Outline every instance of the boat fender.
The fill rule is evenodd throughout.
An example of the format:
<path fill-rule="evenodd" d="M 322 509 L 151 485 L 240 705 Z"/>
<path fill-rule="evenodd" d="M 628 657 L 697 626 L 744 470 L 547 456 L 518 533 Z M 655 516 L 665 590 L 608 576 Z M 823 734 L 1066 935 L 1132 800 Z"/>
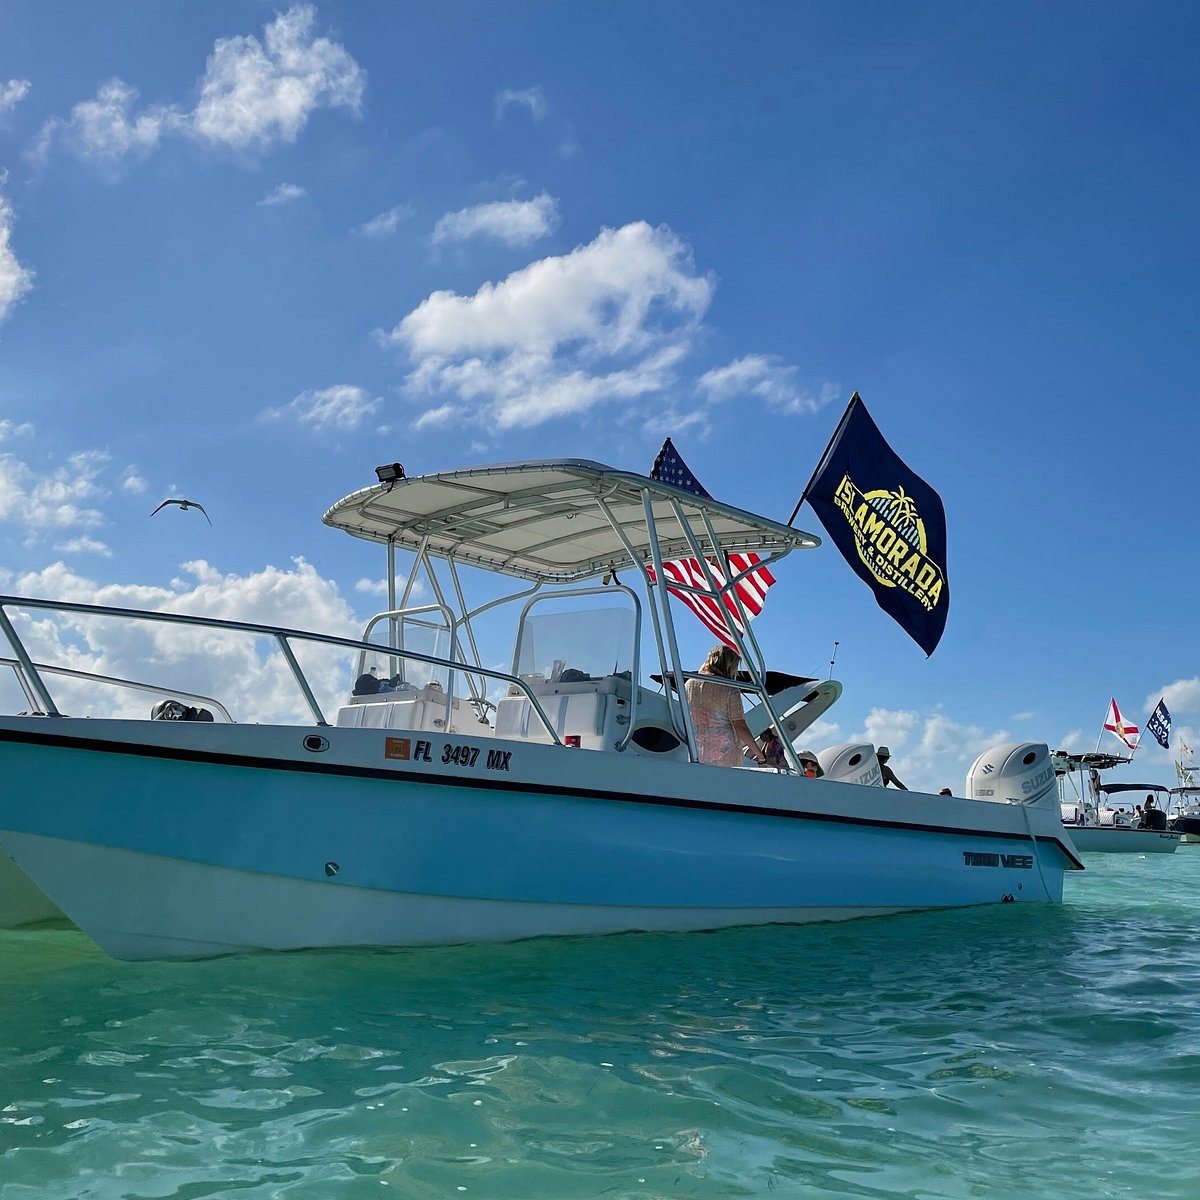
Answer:
<path fill-rule="evenodd" d="M 882 774 L 874 746 L 869 743 L 850 743 L 827 748 L 817 753 L 817 759 L 826 779 L 859 784 L 865 786 L 883 786 Z"/>
<path fill-rule="evenodd" d="M 980 754 L 966 776 L 966 794 L 969 798 L 999 802 L 1014 801 L 1034 804 L 1052 796 L 1057 804 L 1057 786 L 1053 760 L 1045 743 L 1020 742 L 1001 744 Z"/>

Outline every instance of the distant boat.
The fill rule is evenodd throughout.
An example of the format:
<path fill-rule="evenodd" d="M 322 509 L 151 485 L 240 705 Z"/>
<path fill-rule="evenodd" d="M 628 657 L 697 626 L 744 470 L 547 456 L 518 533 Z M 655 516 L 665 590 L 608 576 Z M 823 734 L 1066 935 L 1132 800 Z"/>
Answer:
<path fill-rule="evenodd" d="M 1181 835 L 1183 843 L 1200 843 L 1200 787 L 1192 786 L 1182 786 L 1170 790 L 1170 829 Z"/>
<path fill-rule="evenodd" d="M 1131 761 L 1129 757 L 1101 752 L 1074 754 L 1058 752 L 1052 757 L 1058 777 L 1062 820 L 1076 848 L 1082 852 L 1129 853 L 1174 853 L 1180 841 L 1180 834 L 1168 829 L 1166 808 L 1169 790 L 1157 784 L 1101 782 L 1100 772 Z M 1149 815 L 1136 816 L 1133 795 L 1155 797 L 1154 806 L 1149 809 Z M 1114 797 L 1129 795 L 1130 807 L 1114 802 Z"/>
<path fill-rule="evenodd" d="M 1065 871 L 1083 869 L 1060 819 L 1049 749 L 1042 743 L 1007 744 L 980 756 L 970 778 L 970 798 L 884 792 L 873 745 L 828 747 L 819 756 L 824 778 L 804 778 L 793 742 L 841 691 L 834 681 L 792 683 L 774 701 L 753 633 L 739 633 L 749 681 L 703 679 L 750 693 L 785 747 L 785 770 L 701 764 L 693 715 L 677 690 L 643 685 L 642 653 L 657 653 L 659 675 L 685 681 L 699 677 L 681 659 L 667 590 L 645 584 L 668 560 L 753 552 L 771 567 L 791 551 L 819 546 L 816 536 L 644 476 L 577 459 L 473 467 L 407 479 L 400 470 L 330 507 L 325 524 L 387 547 L 389 601 L 357 640 L 245 622 L 0 595 L 0 629 L 35 715 L 0 716 L 0 844 L 44 894 L 115 958 L 197 957 L 257 949 L 458 943 L 641 930 L 684 931 L 753 924 L 828 921 L 954 906 L 1061 900 Z M 216 705 L 159 700 L 152 720 L 64 717 L 7 612 L 106 617 L 95 633 L 120 622 L 160 622 L 274 641 L 312 717 L 306 725 L 235 723 Z M 354 689 L 329 722 L 292 646 L 301 642 L 352 651 Z M 476 645 L 510 613 L 506 650 Z M 737 605 L 737 575 L 709 589 Z M 432 601 L 414 604 L 414 584 L 424 573 Z M 413 552 L 412 570 L 397 572 L 396 550 Z M 464 583 L 489 595 L 468 603 Z"/>

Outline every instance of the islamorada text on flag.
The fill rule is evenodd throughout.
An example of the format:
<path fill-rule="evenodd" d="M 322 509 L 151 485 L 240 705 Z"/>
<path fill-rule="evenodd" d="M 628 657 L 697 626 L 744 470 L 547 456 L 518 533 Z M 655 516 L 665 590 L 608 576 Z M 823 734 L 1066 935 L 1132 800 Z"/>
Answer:
<path fill-rule="evenodd" d="M 939 494 L 896 455 L 855 393 L 791 519 L 807 498 L 833 542 L 859 577 L 871 588 L 877 603 L 930 655 L 944 632 L 949 606 L 949 590 L 946 567 L 947 541 L 945 511 Z"/>

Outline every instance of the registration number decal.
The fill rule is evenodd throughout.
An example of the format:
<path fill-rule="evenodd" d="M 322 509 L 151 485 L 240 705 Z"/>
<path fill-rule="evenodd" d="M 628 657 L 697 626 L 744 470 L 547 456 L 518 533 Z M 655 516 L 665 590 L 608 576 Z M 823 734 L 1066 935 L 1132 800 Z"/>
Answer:
<path fill-rule="evenodd" d="M 491 771 L 510 771 L 512 750 L 487 749 L 485 759 L 480 760 L 480 748 L 458 743 L 445 742 L 441 744 L 440 762 L 447 766 L 469 769 L 481 766 Z M 390 759 L 429 763 L 433 762 L 434 743 L 426 739 L 387 737 L 385 741 L 384 756 Z"/>
<path fill-rule="evenodd" d="M 470 767 L 474 766 L 479 754 L 479 748 L 447 743 L 443 746 L 442 763 Z"/>

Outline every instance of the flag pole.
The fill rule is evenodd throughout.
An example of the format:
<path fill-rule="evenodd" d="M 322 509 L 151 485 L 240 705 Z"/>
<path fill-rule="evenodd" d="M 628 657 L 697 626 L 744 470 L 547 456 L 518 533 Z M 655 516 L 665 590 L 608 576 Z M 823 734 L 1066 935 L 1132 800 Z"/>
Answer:
<path fill-rule="evenodd" d="M 855 406 L 861 403 L 861 398 L 856 390 L 852 396 L 831 438 L 818 462 L 795 507 L 787 523 L 789 527 L 795 519 L 805 501 L 813 483 L 823 470 L 829 458 L 838 444 Z"/>

